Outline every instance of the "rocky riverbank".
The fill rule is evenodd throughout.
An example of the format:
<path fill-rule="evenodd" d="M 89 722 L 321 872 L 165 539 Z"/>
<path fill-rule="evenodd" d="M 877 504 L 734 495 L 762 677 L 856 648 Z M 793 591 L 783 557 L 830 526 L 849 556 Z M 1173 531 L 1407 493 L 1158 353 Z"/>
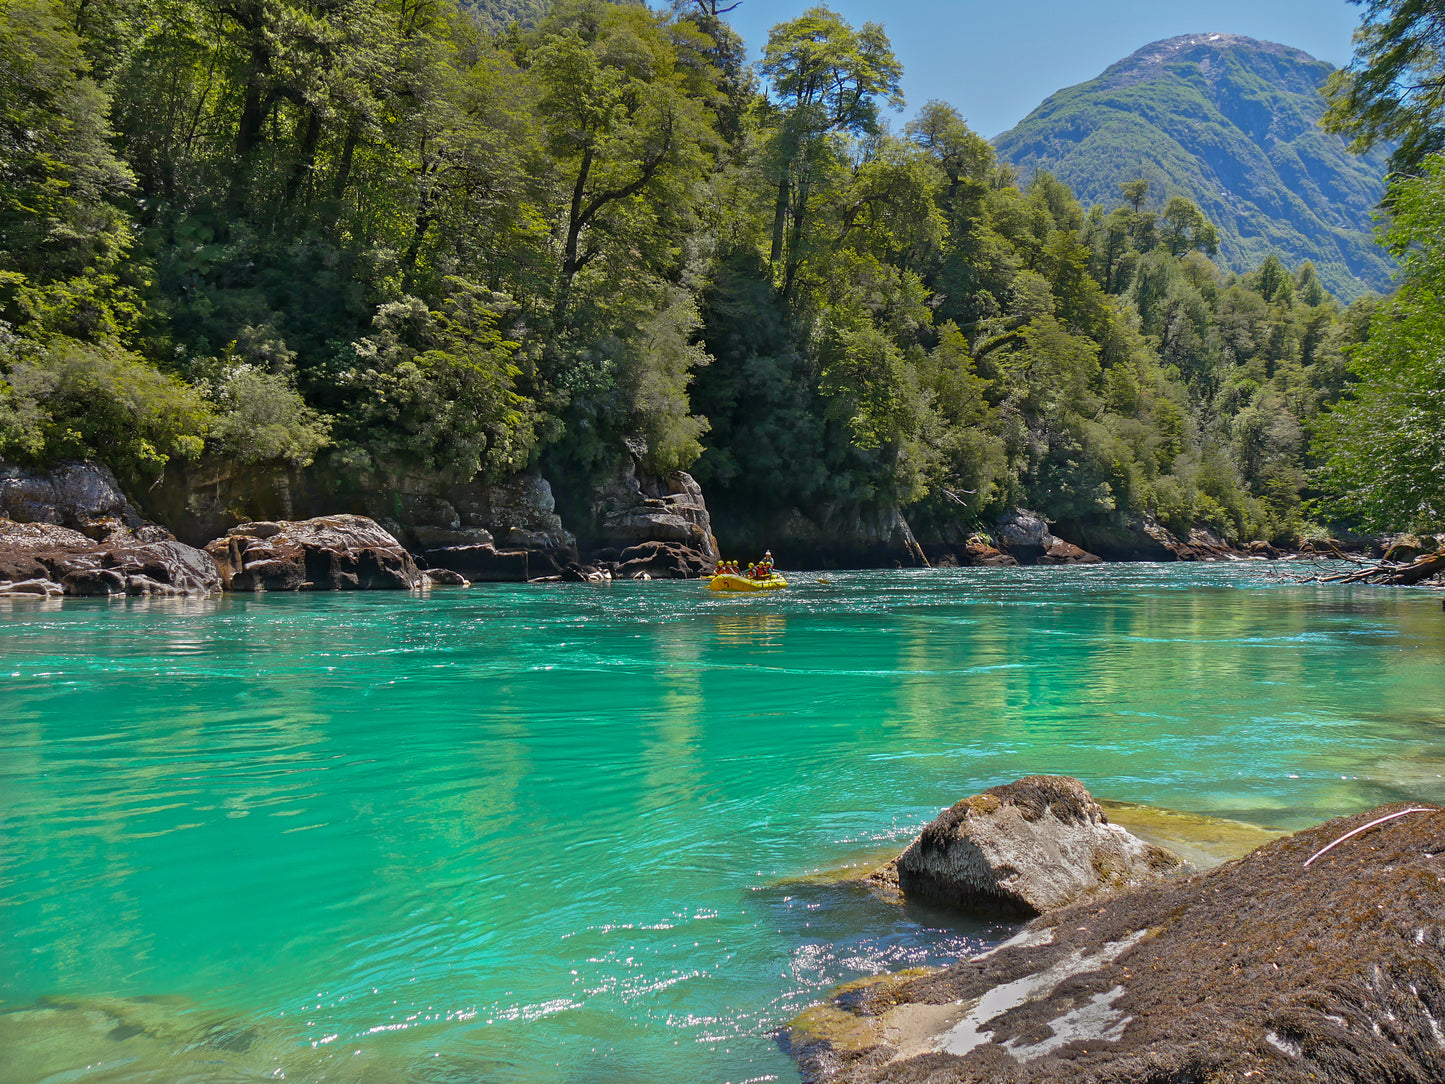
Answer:
<path fill-rule="evenodd" d="M 809 1082 L 852 1084 L 920 1081 L 963 1084 L 1105 1081 L 1144 1084 L 1185 1081 L 1435 1082 L 1445 1077 L 1445 857 L 1445 809 L 1424 803 L 1390 805 L 1268 842 L 1245 856 L 1201 873 L 1158 877 L 1106 896 L 1092 890 L 1061 908 L 1046 908 L 1006 945 L 939 971 L 889 976 L 850 984 L 794 1022 L 784 1036 Z M 1039 788 L 1028 780 L 1011 786 L 1025 800 L 1009 802 L 1006 787 L 960 803 L 924 831 L 978 858 L 992 832 L 969 832 L 965 821 L 996 816 L 988 796 L 1034 824 L 1080 827 L 1079 803 L 1065 796 L 1061 818 L 1026 794 Z M 994 861 L 983 880 L 1039 877 L 1005 859 Z"/>
<path fill-rule="evenodd" d="M 391 588 L 487 582 L 570 582 L 697 577 L 710 574 L 721 556 L 703 491 L 685 471 L 649 475 L 635 456 L 621 462 L 564 521 L 548 481 L 534 469 L 492 484 L 378 472 L 252 476 L 219 468 L 177 473 L 147 497 L 144 516 L 102 465 L 75 462 L 42 471 L 0 464 L 0 594 L 204 594 L 218 588 L 245 590 Z M 1027 509 L 1008 510 L 993 526 L 948 540 L 936 531 L 917 539 L 897 508 L 869 517 L 858 514 L 828 529 L 798 515 L 781 521 L 771 545 L 786 568 L 1092 565 L 1104 560 L 1221 560 L 1359 556 L 1402 562 L 1439 551 L 1439 539 L 1409 535 L 1314 540 L 1290 552 L 1260 541 L 1237 547 L 1207 530 L 1195 529 L 1182 539 L 1150 520 L 1113 525 L 1053 524 Z M 213 570 L 199 554 L 203 549 L 217 561 Z M 54 530 L 76 531 L 84 541 Z"/>

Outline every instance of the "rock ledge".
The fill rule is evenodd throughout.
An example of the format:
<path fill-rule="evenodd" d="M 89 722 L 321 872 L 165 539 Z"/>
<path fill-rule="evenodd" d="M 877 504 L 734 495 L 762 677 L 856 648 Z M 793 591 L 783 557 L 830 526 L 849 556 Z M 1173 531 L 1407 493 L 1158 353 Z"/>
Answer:
<path fill-rule="evenodd" d="M 787 1037 L 808 1081 L 977 1084 L 1144 1084 L 1267 1081 L 1271 1084 L 1433 1084 L 1445 1078 L 1445 809 L 1424 803 L 1386 806 L 1285 837 L 1209 872 L 1166 881 L 1034 919 L 1013 941 L 971 960 L 923 977 L 888 977 L 848 989 L 797 1021 Z"/>

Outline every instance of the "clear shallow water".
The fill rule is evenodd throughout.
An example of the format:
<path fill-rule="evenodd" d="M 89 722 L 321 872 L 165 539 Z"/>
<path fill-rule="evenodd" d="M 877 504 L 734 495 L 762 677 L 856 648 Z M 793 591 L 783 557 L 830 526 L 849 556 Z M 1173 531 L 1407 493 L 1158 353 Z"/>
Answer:
<path fill-rule="evenodd" d="M 1243 564 L 833 574 L 774 596 L 715 596 L 693 583 L 481 587 L 414 597 L 389 593 L 230 597 L 207 603 L 13 604 L 0 613 L 0 1010 L 23 1010 L 41 998 L 167 997 L 168 1012 L 234 1020 L 265 1035 L 251 1080 L 281 1069 L 290 1080 L 607 1082 L 797 1080 L 770 1033 L 829 986 L 864 974 L 953 958 L 1007 934 L 1005 928 L 881 904 L 851 888 L 796 879 L 902 840 L 954 799 L 1031 772 L 1078 774 L 1096 794 L 1292 829 L 1399 797 L 1445 801 L 1445 623 L 1439 592 L 1302 587 L 1271 577 L 1288 566 Z M 89 1061 L 49 1080 L 171 1081 L 176 1066 Z M 1 1078 L 19 1084 L 45 1078 L 17 1061 Z"/>

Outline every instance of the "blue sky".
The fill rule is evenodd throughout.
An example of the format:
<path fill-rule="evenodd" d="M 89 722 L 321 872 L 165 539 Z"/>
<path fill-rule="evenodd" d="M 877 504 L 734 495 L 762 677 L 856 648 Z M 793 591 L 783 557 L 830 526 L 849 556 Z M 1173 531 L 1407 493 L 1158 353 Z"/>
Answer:
<path fill-rule="evenodd" d="M 905 119 L 929 99 L 938 98 L 953 104 L 979 133 L 989 138 L 1013 126 L 1053 91 L 1085 81 L 1149 42 L 1186 33 L 1223 32 L 1280 42 L 1342 67 L 1351 57 L 1350 39 L 1362 9 L 1343 0 L 1232 0 L 1208 3 L 1179 0 L 1029 0 L 950 3 L 928 0 L 833 0 L 828 4 L 856 26 L 866 21 L 882 22 L 905 69 L 903 87 L 909 103 L 899 119 Z M 759 55 L 772 25 L 800 15 L 813 0 L 745 0 L 726 17 L 744 38 L 754 59 Z"/>

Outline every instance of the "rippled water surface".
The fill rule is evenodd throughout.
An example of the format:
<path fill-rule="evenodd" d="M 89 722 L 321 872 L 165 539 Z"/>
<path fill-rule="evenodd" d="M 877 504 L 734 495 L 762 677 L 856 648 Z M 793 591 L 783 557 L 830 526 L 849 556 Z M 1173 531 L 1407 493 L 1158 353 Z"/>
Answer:
<path fill-rule="evenodd" d="M 207 603 L 19 603 L 0 608 L 0 1070 L 5 1082 L 259 1080 L 622 1082 L 797 1080 L 771 1032 L 826 988 L 859 975 L 957 956 L 1007 933 L 1003 928 L 880 903 L 853 888 L 805 876 L 901 841 L 954 799 L 1031 772 L 1078 774 L 1097 795 L 1291 828 L 1401 797 L 1445 801 L 1445 620 L 1438 592 L 1300 587 L 1253 564 L 836 573 L 770 596 L 714 596 L 695 583 L 477 587 L 416 597 L 389 593 L 230 597 Z"/>

